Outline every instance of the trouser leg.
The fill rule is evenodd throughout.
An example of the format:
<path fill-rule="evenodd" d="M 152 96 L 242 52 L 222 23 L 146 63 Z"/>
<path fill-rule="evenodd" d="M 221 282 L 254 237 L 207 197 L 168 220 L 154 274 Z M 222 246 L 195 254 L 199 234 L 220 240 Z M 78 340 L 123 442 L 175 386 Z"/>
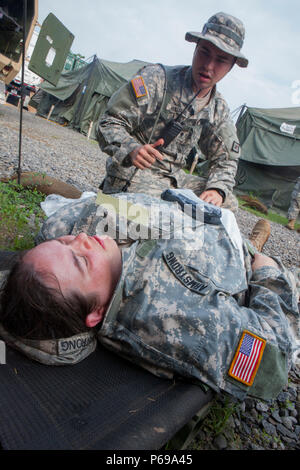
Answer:
<path fill-rule="evenodd" d="M 293 197 L 293 192 L 292 194 L 292 198 L 290 206 L 288 212 L 288 220 L 297 220 L 300 210 L 300 194 L 298 194 Z"/>
<path fill-rule="evenodd" d="M 160 197 L 161 193 L 165 190 L 174 187 L 171 179 L 166 177 L 165 178 L 159 177 L 161 178 L 152 177 L 154 178 L 149 178 L 147 182 L 143 181 L 131 181 L 129 186 L 127 188 L 126 192 L 131 193 L 142 193 L 151 195 L 155 197 Z M 126 184 L 126 180 L 125 180 L 107 175 L 101 187 L 101 188 L 105 194 L 112 194 L 119 193 L 123 192 Z"/>

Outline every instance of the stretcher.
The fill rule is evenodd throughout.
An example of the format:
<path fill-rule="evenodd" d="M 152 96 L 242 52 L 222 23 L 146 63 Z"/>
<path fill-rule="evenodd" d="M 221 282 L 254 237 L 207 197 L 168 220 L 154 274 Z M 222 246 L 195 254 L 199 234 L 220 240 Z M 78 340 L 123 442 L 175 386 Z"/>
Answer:
<path fill-rule="evenodd" d="M 192 435 L 194 418 L 205 415 L 213 398 L 212 391 L 205 391 L 198 385 L 189 383 L 179 379 L 173 380 L 161 379 L 98 345 L 94 353 L 78 364 L 67 366 L 48 366 L 34 362 L 6 345 L 5 352 L 5 363 L 0 364 L 0 443 L 2 450 L 161 450 L 169 441 L 176 442 L 176 436 L 185 436 L 177 445 L 182 449 L 186 446 Z M 9 268 L 11 258 L 8 253 L 0 253 L 0 271 Z"/>

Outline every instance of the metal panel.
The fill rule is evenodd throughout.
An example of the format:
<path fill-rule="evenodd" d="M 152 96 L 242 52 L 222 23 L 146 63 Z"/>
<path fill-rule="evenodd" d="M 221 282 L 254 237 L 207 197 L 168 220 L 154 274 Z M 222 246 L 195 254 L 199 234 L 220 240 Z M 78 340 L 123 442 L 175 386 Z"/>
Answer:
<path fill-rule="evenodd" d="M 74 36 L 51 12 L 44 21 L 34 49 L 31 58 L 28 68 L 33 72 L 46 80 L 55 86 L 56 86 L 65 63 L 70 48 L 74 39 Z"/>
<path fill-rule="evenodd" d="M 24 0 L 6 0 L 0 2 L 0 80 L 7 84 L 11 82 L 21 69 L 22 63 L 22 49 L 21 42 L 23 38 L 23 18 Z M 38 0 L 27 0 L 26 29 L 25 52 L 27 49 L 37 22 L 38 14 Z"/>

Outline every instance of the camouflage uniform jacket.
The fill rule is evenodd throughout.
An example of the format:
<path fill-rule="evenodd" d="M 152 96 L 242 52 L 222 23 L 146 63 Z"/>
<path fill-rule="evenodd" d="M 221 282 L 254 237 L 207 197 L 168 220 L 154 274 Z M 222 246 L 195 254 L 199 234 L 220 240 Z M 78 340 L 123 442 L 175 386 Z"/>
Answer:
<path fill-rule="evenodd" d="M 112 350 L 160 376 L 167 377 L 183 377 L 211 387 L 217 391 L 223 390 L 241 399 L 247 394 L 264 399 L 270 399 L 277 395 L 286 383 L 295 341 L 294 342 L 291 324 L 299 322 L 296 290 L 284 267 L 263 267 L 252 273 L 250 255 L 244 245 L 244 261 L 232 243 L 222 225 L 217 226 L 202 224 L 193 235 L 196 240 L 198 232 L 199 247 L 188 239 L 169 239 L 137 240 L 122 249 L 123 267 L 122 275 L 98 335 L 99 341 Z M 91 198 L 74 204 L 53 214 L 45 223 L 39 237 L 39 241 L 69 233 L 76 234 L 82 230 L 90 234 L 103 233 L 103 207 L 95 205 L 95 199 Z M 228 371 L 238 346 L 239 341 L 244 329 L 266 340 L 266 346 L 253 385 L 249 386 L 229 376 Z M 147 205 L 150 198 L 141 194 L 122 194 L 127 200 Z"/>
<path fill-rule="evenodd" d="M 157 64 L 144 67 L 140 73 L 143 78 L 147 92 L 146 96 L 138 98 L 134 94 L 131 81 L 124 85 L 112 96 L 108 104 L 108 109 L 99 122 L 98 137 L 100 148 L 109 155 L 106 167 L 107 175 L 122 179 L 115 192 L 121 192 L 126 180 L 140 184 L 142 188 L 149 188 L 151 181 L 158 182 L 163 189 L 165 177 L 172 179 L 175 187 L 183 187 L 185 174 L 182 169 L 185 165 L 187 156 L 193 147 L 199 147 L 204 158 L 209 160 L 210 168 L 206 188 L 214 188 L 221 189 L 226 195 L 231 192 L 234 185 L 238 159 L 240 152 L 235 127 L 229 116 L 229 108 L 220 93 L 213 89 L 209 103 L 201 110 L 196 98 L 184 115 L 183 130 L 167 148 L 162 162 L 156 161 L 150 169 L 137 171 L 133 177 L 136 167 L 129 164 L 128 154 L 138 146 L 148 143 L 154 143 L 159 137 L 167 122 L 178 116 L 194 95 L 192 88 L 192 68 L 187 66 L 167 67 L 168 90 L 164 107 L 162 105 L 166 81 L 164 69 L 161 65 Z M 162 106 L 162 112 L 156 125 L 156 119 Z"/>

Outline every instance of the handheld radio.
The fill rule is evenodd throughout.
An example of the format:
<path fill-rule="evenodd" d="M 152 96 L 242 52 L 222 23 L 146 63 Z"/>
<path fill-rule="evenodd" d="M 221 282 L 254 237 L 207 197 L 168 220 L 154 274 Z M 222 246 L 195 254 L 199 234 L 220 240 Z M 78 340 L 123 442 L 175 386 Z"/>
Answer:
<path fill-rule="evenodd" d="M 157 147 L 157 151 L 162 151 L 167 148 L 170 144 L 180 133 L 183 129 L 183 125 L 180 121 L 181 118 L 201 91 L 202 89 L 200 88 L 190 101 L 175 119 L 171 119 L 166 125 L 159 137 L 160 138 L 164 139 L 164 145 Z M 122 190 L 124 192 L 126 192 L 131 183 L 132 178 L 133 178 L 138 170 L 138 168 L 136 168 L 131 177 L 130 180 L 127 181 Z"/>

